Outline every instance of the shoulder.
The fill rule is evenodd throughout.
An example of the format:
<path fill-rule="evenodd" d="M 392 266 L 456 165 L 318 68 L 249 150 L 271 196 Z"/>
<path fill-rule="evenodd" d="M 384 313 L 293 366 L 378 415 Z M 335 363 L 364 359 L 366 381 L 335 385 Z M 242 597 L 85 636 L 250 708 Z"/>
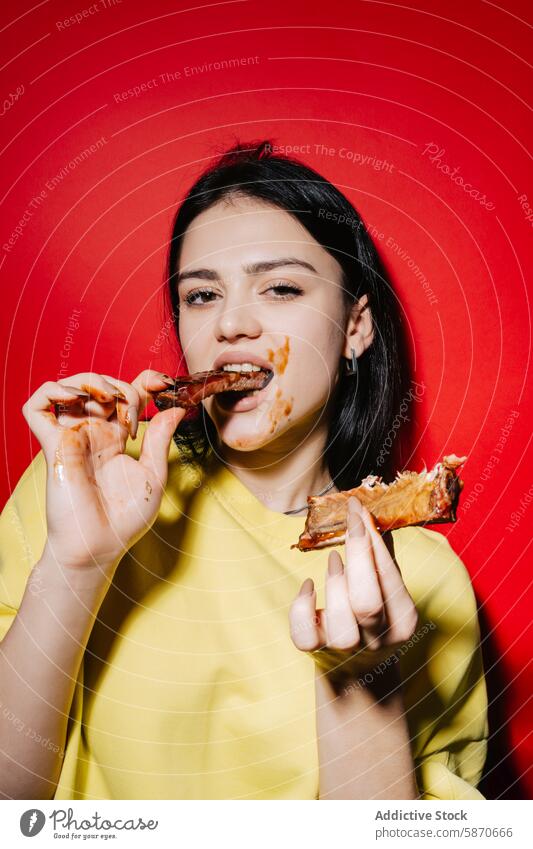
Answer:
<path fill-rule="evenodd" d="M 447 538 L 437 532 L 420 527 L 400 529 L 395 536 L 400 538 L 398 561 L 406 586 L 417 608 L 419 616 L 417 631 L 408 643 L 418 641 L 417 651 L 408 651 L 402 658 L 402 674 L 405 680 L 411 680 L 410 698 L 414 709 L 418 703 L 421 691 L 432 694 L 433 706 L 428 702 L 429 713 L 441 728 L 442 734 L 438 739 L 434 736 L 432 745 L 439 749 L 447 746 L 450 738 L 450 720 L 446 718 L 445 705 L 455 714 L 456 730 L 471 724 L 476 738 L 483 734 L 486 700 L 476 599 L 468 571 Z"/>
<path fill-rule="evenodd" d="M 428 617 L 434 620 L 446 618 L 451 628 L 472 619 L 477 622 L 477 609 L 475 596 L 468 570 L 445 536 L 424 527 L 410 527 L 392 531 L 395 557 L 406 585 L 418 608 L 423 607 Z"/>

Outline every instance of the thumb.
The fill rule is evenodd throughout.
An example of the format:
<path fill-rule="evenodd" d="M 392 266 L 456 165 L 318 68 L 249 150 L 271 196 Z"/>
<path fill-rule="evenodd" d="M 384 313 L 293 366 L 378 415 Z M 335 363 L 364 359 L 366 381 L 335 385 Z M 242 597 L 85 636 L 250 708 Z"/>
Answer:
<path fill-rule="evenodd" d="M 174 407 L 156 414 L 148 425 L 143 438 L 139 460 L 142 465 L 153 474 L 163 488 L 167 480 L 169 447 L 174 432 L 186 413 L 184 408 Z"/>

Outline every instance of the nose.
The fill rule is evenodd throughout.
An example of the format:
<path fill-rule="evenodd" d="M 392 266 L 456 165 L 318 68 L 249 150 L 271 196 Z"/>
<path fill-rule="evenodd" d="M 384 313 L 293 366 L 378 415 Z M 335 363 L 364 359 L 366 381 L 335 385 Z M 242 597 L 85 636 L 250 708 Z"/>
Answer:
<path fill-rule="evenodd" d="M 227 297 L 217 317 L 214 330 L 217 340 L 231 342 L 241 337 L 257 338 L 262 332 L 261 325 L 257 317 L 257 305 L 244 297 L 237 296 L 232 298 Z"/>

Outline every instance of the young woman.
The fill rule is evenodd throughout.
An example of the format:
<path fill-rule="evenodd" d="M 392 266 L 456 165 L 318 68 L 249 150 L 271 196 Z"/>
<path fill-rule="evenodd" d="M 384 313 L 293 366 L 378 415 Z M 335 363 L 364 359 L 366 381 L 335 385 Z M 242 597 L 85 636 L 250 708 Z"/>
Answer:
<path fill-rule="evenodd" d="M 381 537 L 360 501 L 350 499 L 347 544 L 303 554 L 292 547 L 303 528 L 307 495 L 354 487 L 366 474 L 388 471 L 376 462 L 402 399 L 403 370 L 398 333 L 398 307 L 357 211 L 333 185 L 305 165 L 273 154 L 268 142 L 232 148 L 194 184 L 177 212 L 169 252 L 168 295 L 189 372 L 245 363 L 273 367 L 275 374 L 265 389 L 244 397 L 216 396 L 204 401 L 195 419 L 174 408 L 137 423 L 152 394 L 170 383 L 166 375 L 146 370 L 130 384 L 111 375 L 83 374 L 42 385 L 23 407 L 24 416 L 43 448 L 19 482 L 1 517 L 0 792 L 4 798 L 349 799 L 483 798 L 476 788 L 484 762 L 487 733 L 486 700 L 475 601 L 466 569 L 442 535 L 421 527 L 402 529 Z"/>

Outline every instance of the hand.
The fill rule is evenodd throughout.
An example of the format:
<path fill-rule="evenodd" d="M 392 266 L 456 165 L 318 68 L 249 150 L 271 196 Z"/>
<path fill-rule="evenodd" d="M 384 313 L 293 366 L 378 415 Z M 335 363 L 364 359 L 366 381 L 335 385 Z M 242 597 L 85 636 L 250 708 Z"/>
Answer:
<path fill-rule="evenodd" d="M 310 654 L 319 668 L 333 680 L 355 679 L 371 670 L 391 656 L 398 647 L 413 635 L 417 622 L 417 611 L 405 585 L 398 567 L 384 539 L 377 530 L 372 515 L 353 495 L 348 501 L 348 516 L 345 546 L 346 568 L 337 550 L 329 554 L 326 582 L 326 608 L 316 611 L 316 595 L 312 579 L 306 579 L 290 609 L 290 627 L 292 640 L 297 648 Z"/>
<path fill-rule="evenodd" d="M 80 567 L 89 566 L 107 567 L 147 531 L 157 515 L 167 478 L 168 449 L 174 432 L 185 413 L 185 409 L 175 408 L 156 414 L 147 427 L 138 461 L 124 453 L 128 435 L 135 439 L 138 419 L 153 391 L 161 390 L 170 380 L 156 371 L 143 371 L 131 384 L 108 376 L 90 373 L 78 374 L 63 380 L 43 384 L 24 405 L 23 413 L 31 429 L 41 444 L 47 465 L 46 513 L 47 517 L 47 546 L 56 561 L 66 566 Z M 49 408 L 54 404 L 55 414 Z"/>

